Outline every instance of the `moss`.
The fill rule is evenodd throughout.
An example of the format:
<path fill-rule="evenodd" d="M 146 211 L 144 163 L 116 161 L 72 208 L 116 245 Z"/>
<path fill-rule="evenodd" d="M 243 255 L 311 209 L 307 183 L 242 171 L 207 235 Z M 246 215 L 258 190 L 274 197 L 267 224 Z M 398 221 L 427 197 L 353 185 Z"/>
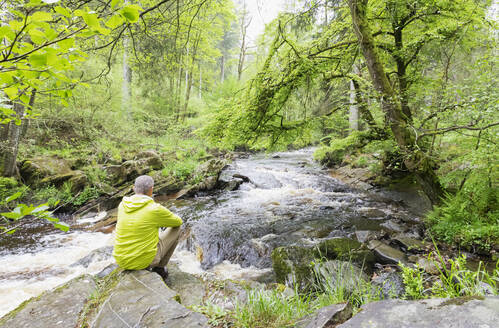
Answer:
<path fill-rule="evenodd" d="M 441 307 L 451 305 L 462 305 L 470 301 L 475 300 L 483 300 L 486 298 L 483 296 L 465 296 L 463 297 L 453 298 L 449 299 L 438 305 L 438 307 Z"/>
<path fill-rule="evenodd" d="M 315 248 L 315 257 L 320 258 L 325 258 L 329 260 L 337 260 L 350 261 L 360 265 L 369 271 L 371 267 L 375 262 L 374 254 L 370 251 L 361 243 L 352 239 L 346 238 L 332 238 L 322 242 Z"/>
<path fill-rule="evenodd" d="M 302 286 L 306 285 L 308 280 L 311 278 L 312 267 L 312 263 L 314 259 L 314 252 L 312 248 L 301 247 L 297 246 L 291 246 L 287 247 L 277 247 L 272 253 L 272 259 L 273 267 L 276 277 L 277 282 L 282 283 L 286 283 L 291 278 L 297 283 Z"/>
<path fill-rule="evenodd" d="M 110 292 L 118 283 L 122 275 L 123 269 L 117 268 L 111 273 L 105 277 L 101 279 L 95 278 L 97 289 L 91 296 L 80 313 L 79 315 L 77 327 L 85 328 L 90 327 L 89 319 L 93 316 L 96 310 L 106 301 L 110 294 Z"/>

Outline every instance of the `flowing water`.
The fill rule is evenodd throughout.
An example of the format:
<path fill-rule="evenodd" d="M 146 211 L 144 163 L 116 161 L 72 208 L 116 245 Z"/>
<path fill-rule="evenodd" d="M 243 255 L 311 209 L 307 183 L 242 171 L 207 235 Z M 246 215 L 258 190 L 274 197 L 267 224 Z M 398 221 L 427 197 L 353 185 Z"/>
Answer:
<path fill-rule="evenodd" d="M 231 191 L 227 190 L 186 200 L 164 201 L 165 205 L 184 218 L 184 237 L 172 260 L 178 263 L 182 270 L 197 274 L 213 274 L 223 279 L 256 279 L 269 273 L 271 264 L 270 254 L 275 247 L 297 243 L 302 244 L 312 244 L 323 238 L 338 236 L 351 236 L 355 230 L 377 230 L 383 222 L 391 218 L 409 218 L 413 216 L 397 203 L 377 193 L 370 194 L 352 189 L 331 177 L 312 160 L 312 149 L 267 155 L 260 154 L 236 160 L 222 172 L 220 180 L 227 182 L 236 179 L 244 179 L 238 190 Z M 84 273 L 95 274 L 113 261 L 107 257 L 96 258 L 88 265 L 73 264 L 93 250 L 112 244 L 112 235 L 73 230 L 68 233 L 56 232 L 43 222 L 31 219 L 13 235 L 0 237 L 0 316 L 15 308 L 23 301 Z"/>

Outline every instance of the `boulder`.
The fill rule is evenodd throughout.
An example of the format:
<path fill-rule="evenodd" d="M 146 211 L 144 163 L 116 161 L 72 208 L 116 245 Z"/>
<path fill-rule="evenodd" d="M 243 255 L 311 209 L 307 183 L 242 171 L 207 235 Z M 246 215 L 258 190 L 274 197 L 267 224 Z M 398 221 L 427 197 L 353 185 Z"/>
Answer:
<path fill-rule="evenodd" d="M 373 252 L 375 254 L 376 258 L 380 263 L 385 264 L 398 264 L 399 262 L 406 263 L 407 258 L 405 254 L 400 251 L 377 240 L 369 241 L 369 247 Z"/>
<path fill-rule="evenodd" d="M 21 162 L 20 172 L 21 176 L 25 183 L 29 185 L 35 185 L 42 179 L 50 176 L 59 175 L 63 175 L 67 173 L 71 172 L 71 164 L 67 160 L 55 157 L 37 157 Z"/>
<path fill-rule="evenodd" d="M 335 327 L 336 325 L 344 322 L 352 317 L 353 310 L 350 303 L 342 303 L 338 304 L 335 304 L 324 307 L 318 310 L 313 314 L 305 317 L 299 320 L 295 327 L 298 328 L 324 328 Z"/>
<path fill-rule="evenodd" d="M 380 227 L 387 231 L 391 233 L 401 233 L 407 230 L 407 228 L 401 225 L 393 220 L 387 220 L 387 221 L 380 224 Z"/>
<path fill-rule="evenodd" d="M 183 305 L 189 307 L 195 305 L 202 305 L 206 293 L 205 290 L 205 286 L 202 280 L 195 276 L 185 272 L 181 271 L 178 266 L 174 263 L 169 262 L 168 266 L 168 270 L 169 274 L 166 283 L 169 287 L 177 292 L 179 297 L 179 302 Z"/>
<path fill-rule="evenodd" d="M 355 236 L 357 240 L 361 243 L 366 243 L 372 240 L 375 240 L 381 238 L 383 234 L 379 231 L 365 230 L 356 230 L 355 232 Z"/>
<path fill-rule="evenodd" d="M 86 256 L 80 259 L 76 262 L 70 265 L 70 267 L 81 266 L 85 267 L 86 268 L 91 264 L 96 262 L 105 261 L 109 260 L 112 256 L 113 248 L 113 246 L 106 246 L 96 249 L 91 252 Z"/>
<path fill-rule="evenodd" d="M 335 259 L 339 260 L 350 261 L 364 268 L 368 271 L 370 271 L 375 262 L 375 258 L 372 252 L 364 245 L 357 241 L 346 237 L 338 237 L 336 238 L 328 239 L 318 244 L 316 248 L 316 257 L 330 259 Z"/>
<path fill-rule="evenodd" d="M 385 328 L 494 328 L 498 326 L 499 318 L 499 296 L 493 297 L 467 297 L 451 299 L 428 299 L 416 301 L 394 300 L 386 300 L 377 302 L 369 303 L 363 306 L 360 312 L 356 314 L 353 318 L 338 326 L 338 328 L 361 328 L 359 327 Z"/>
<path fill-rule="evenodd" d="M 274 249 L 271 256 L 272 260 L 272 264 L 276 277 L 276 281 L 283 284 L 292 285 L 296 283 L 300 288 L 304 289 L 309 287 L 312 277 L 311 273 L 313 269 L 312 263 L 314 259 L 314 248 L 297 246 L 289 246 L 287 247 L 279 247 Z"/>
<path fill-rule="evenodd" d="M 372 279 L 372 285 L 380 287 L 381 295 L 383 299 L 400 298 L 405 294 L 405 286 L 402 278 L 400 274 L 396 272 L 384 272 Z"/>
<path fill-rule="evenodd" d="M 398 234 L 392 238 L 404 251 L 411 251 L 416 252 L 423 251 L 426 247 L 430 246 L 426 243 L 418 239 L 412 237 L 406 234 Z"/>
<path fill-rule="evenodd" d="M 177 302 L 177 293 L 167 287 L 159 275 L 145 270 L 139 271 L 126 271 L 122 273 L 116 286 L 111 290 L 110 295 L 100 306 L 95 317 L 90 326 L 94 328 L 150 327 L 151 328 L 191 328 L 208 327 L 207 322 L 207 318 L 199 313 L 192 312 Z"/>
<path fill-rule="evenodd" d="M 95 282 L 91 276 L 85 275 L 74 279 L 63 285 L 53 290 L 46 292 L 39 296 L 22 303 L 19 307 L 0 319 L 0 327 L 5 328 L 30 328 L 35 327 L 39 328 L 76 327 L 80 313 L 83 309 L 89 297 L 93 294 L 96 289 Z"/>

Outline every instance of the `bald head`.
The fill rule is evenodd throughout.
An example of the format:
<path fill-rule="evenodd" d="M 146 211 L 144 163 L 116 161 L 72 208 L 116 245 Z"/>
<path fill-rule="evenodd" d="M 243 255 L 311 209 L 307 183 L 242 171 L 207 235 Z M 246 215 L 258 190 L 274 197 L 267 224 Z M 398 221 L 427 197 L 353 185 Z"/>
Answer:
<path fill-rule="evenodd" d="M 153 178 L 147 175 L 143 175 L 136 178 L 134 185 L 134 190 L 136 194 L 141 194 L 145 195 L 152 196 L 153 186 L 154 188 L 154 182 Z"/>

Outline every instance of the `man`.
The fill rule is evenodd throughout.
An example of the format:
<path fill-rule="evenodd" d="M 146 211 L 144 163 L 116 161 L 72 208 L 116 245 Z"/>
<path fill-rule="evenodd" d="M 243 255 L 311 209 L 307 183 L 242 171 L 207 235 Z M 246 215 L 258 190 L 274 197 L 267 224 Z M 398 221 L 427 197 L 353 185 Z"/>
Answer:
<path fill-rule="evenodd" d="M 154 201 L 152 197 L 154 182 L 150 176 L 142 175 L 135 180 L 134 189 L 135 195 L 128 197 L 124 197 L 118 208 L 115 242 L 113 255 L 117 263 L 122 269 L 135 270 L 147 269 L 156 272 L 166 279 L 167 275 L 165 268 L 178 242 L 182 220 L 167 209 Z M 163 231 L 159 232 L 159 227 L 170 227 Z"/>

